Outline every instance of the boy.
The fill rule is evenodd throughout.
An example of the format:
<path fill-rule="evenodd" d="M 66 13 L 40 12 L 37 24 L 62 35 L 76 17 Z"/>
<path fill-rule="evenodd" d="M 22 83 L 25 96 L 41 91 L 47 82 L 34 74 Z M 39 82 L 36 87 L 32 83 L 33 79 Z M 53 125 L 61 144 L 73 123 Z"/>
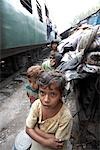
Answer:
<path fill-rule="evenodd" d="M 73 119 L 69 109 L 66 106 L 63 102 L 62 99 L 64 93 L 65 85 L 66 82 L 64 77 L 62 74 L 55 72 L 42 72 L 38 80 L 39 90 L 39 99 L 34 102 L 31 107 L 30 112 L 26 120 L 26 132 L 32 139 L 32 145 L 31 150 L 50 150 L 57 149 L 64 150 L 68 150 L 67 147 L 67 143 L 69 140 L 71 133 L 72 126 L 73 122 Z"/>
<path fill-rule="evenodd" d="M 32 104 L 38 97 L 38 87 L 37 80 L 41 72 L 43 72 L 43 70 L 41 66 L 37 65 L 36 66 L 32 66 L 28 68 L 27 72 L 27 76 L 29 83 L 30 84 L 26 85 L 26 90 L 28 98 L 29 97 L 31 105 L 32 105 Z"/>
<path fill-rule="evenodd" d="M 42 68 L 46 71 L 48 71 L 55 70 L 58 65 L 60 64 L 60 60 L 62 59 L 62 55 L 59 54 L 59 53 L 52 51 L 51 51 L 49 59 L 48 59 L 44 62 L 42 64 Z"/>

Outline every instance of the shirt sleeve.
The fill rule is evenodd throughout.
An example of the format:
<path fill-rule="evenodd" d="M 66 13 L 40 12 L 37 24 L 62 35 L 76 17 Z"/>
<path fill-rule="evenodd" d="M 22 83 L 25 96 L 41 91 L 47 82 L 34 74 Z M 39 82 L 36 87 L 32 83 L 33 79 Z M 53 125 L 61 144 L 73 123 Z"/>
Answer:
<path fill-rule="evenodd" d="M 27 92 L 30 96 L 29 92 L 30 94 L 30 89 L 31 89 L 30 85 L 27 84 L 25 87 L 26 94 Z"/>
<path fill-rule="evenodd" d="M 32 105 L 30 109 L 30 111 L 26 120 L 26 126 L 30 128 L 34 128 L 34 127 L 36 124 L 38 120 L 39 115 L 38 117 L 39 112 L 38 114 L 39 110 L 38 112 L 39 108 L 39 102 L 37 99 Z"/>
<path fill-rule="evenodd" d="M 70 137 L 73 123 L 73 119 L 70 113 L 70 112 L 63 114 L 60 119 L 59 126 L 55 134 L 55 137 L 62 140 L 68 140 Z"/>
<path fill-rule="evenodd" d="M 48 61 L 44 61 L 42 64 L 42 68 L 45 69 L 46 69 L 46 62 Z"/>

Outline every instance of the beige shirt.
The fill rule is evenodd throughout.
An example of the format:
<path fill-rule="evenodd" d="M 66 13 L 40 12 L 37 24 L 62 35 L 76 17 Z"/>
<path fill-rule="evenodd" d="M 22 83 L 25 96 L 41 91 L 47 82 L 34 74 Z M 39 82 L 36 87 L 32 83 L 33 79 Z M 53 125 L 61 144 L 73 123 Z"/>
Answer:
<path fill-rule="evenodd" d="M 41 102 L 39 99 L 33 103 L 31 108 L 30 111 L 30 112 L 26 120 L 26 126 L 30 128 L 35 128 L 33 127 L 37 124 L 39 124 L 40 129 L 45 132 L 48 133 L 55 134 L 55 137 L 58 139 L 64 140 L 68 140 L 70 137 L 72 126 L 73 119 L 72 118 L 71 114 L 69 110 L 66 106 L 67 105 L 63 104 L 59 112 L 54 116 L 50 118 L 43 121 L 42 120 L 42 107 Z M 50 148 L 46 148 L 45 146 L 45 148 L 41 145 L 38 143 L 34 141 L 33 142 L 33 148 L 32 150 L 34 149 L 34 145 L 36 146 L 35 150 L 51 150 Z"/>

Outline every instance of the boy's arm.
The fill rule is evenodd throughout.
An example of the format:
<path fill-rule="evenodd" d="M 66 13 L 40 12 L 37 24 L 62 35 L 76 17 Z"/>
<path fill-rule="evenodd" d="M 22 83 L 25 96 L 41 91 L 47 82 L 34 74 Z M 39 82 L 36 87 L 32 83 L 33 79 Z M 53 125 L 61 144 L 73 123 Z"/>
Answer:
<path fill-rule="evenodd" d="M 29 93 L 28 92 L 26 93 L 29 98 Z"/>
<path fill-rule="evenodd" d="M 46 133 L 39 129 L 38 126 L 34 126 L 36 127 L 34 129 L 36 133 L 43 137 L 48 139 L 49 138 L 54 138 L 55 137 L 54 134 Z"/>
<path fill-rule="evenodd" d="M 30 112 L 26 120 L 26 133 L 34 140 L 42 145 L 46 146 L 47 147 L 54 148 L 52 149 L 57 149 L 58 145 L 59 147 L 59 148 L 63 146 L 63 145 L 62 141 L 60 144 L 59 141 L 59 140 L 54 137 L 51 138 L 43 137 L 43 134 L 46 135 L 44 134 L 46 133 L 42 133 L 42 137 L 38 132 L 38 130 L 36 133 L 35 128 L 35 127 L 38 121 L 37 122 L 38 118 L 38 111 L 37 111 L 39 107 L 39 100 L 35 101 L 32 105 L 32 106 L 30 110 Z"/>
<path fill-rule="evenodd" d="M 34 140 L 43 145 L 47 144 L 45 143 L 46 141 L 46 139 L 36 133 L 34 129 L 26 127 L 26 133 Z"/>
<path fill-rule="evenodd" d="M 47 147 L 54 148 L 52 149 L 62 148 L 63 146 L 63 142 L 59 142 L 59 140 L 54 137 L 55 138 L 45 138 L 41 136 L 38 134 L 37 133 L 34 129 L 26 127 L 26 133 L 34 140 L 42 145 L 46 146 Z"/>

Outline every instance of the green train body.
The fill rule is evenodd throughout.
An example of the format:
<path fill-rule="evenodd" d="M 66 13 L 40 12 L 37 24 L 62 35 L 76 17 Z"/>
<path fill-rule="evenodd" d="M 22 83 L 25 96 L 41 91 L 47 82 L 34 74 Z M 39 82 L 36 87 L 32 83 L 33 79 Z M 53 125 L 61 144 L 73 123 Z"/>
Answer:
<path fill-rule="evenodd" d="M 0 0 L 0 15 L 1 13 L 0 22 L 0 27 L 1 33 L 0 37 L 1 45 L 1 58 L 5 58 L 11 55 L 13 55 L 21 52 L 21 48 L 23 47 L 27 47 L 36 45 L 40 45 L 46 43 L 47 43 L 47 34 L 46 17 L 46 13 L 48 13 L 45 8 L 47 8 L 45 2 L 44 4 L 43 0 L 6 0 Z M 29 10 L 24 6 L 22 2 L 26 5 L 28 1 L 29 1 Z M 18 51 L 15 49 L 16 47 L 18 50 Z M 20 51 L 19 49 L 20 47 Z"/>

